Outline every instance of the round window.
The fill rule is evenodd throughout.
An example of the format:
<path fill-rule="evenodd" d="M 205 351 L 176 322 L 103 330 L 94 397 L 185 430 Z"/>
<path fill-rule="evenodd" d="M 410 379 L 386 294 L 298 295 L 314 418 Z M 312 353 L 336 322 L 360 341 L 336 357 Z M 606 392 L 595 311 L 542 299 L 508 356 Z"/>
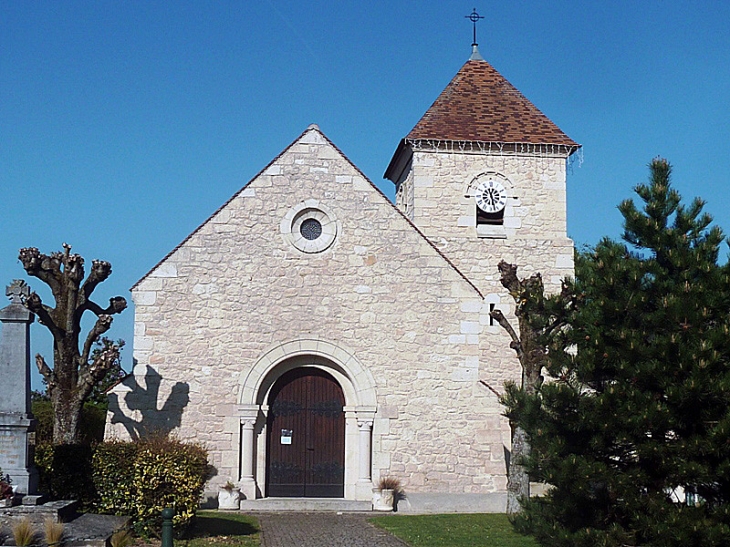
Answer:
<path fill-rule="evenodd" d="M 286 241 L 303 253 L 316 253 L 324 251 L 331 246 L 336 237 L 338 229 L 336 220 L 330 210 L 316 200 L 311 199 L 304 202 L 290 209 L 282 220 L 280 226 L 282 235 Z"/>
<path fill-rule="evenodd" d="M 302 223 L 300 227 L 300 232 L 303 237 L 308 240 L 312 241 L 318 239 L 322 234 L 322 225 L 317 219 L 313 218 L 306 218 Z"/>

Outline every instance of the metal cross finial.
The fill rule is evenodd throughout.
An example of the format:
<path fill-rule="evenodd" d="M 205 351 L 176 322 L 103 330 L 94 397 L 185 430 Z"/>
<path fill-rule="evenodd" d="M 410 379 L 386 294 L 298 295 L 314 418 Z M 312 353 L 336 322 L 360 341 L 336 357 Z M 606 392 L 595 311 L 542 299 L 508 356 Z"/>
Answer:
<path fill-rule="evenodd" d="M 477 12 L 475 7 L 470 15 L 464 16 L 473 22 L 473 41 L 472 46 L 477 46 L 476 35 L 476 24 L 479 19 L 484 19 L 484 16 L 480 16 Z"/>

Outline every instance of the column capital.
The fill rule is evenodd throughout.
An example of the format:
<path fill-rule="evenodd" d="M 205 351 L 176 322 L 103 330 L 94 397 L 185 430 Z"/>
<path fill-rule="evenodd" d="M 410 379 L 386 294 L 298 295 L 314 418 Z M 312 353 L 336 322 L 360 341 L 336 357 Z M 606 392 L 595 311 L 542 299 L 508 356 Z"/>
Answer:
<path fill-rule="evenodd" d="M 238 407 L 238 414 L 242 425 L 245 422 L 250 421 L 255 422 L 259 415 L 261 410 L 259 405 L 242 405 Z"/>
<path fill-rule="evenodd" d="M 359 429 L 362 430 L 366 430 L 368 431 L 372 429 L 373 424 L 373 420 L 371 418 L 370 420 L 366 419 L 358 419 L 357 421 Z"/>
<path fill-rule="evenodd" d="M 356 406 L 355 409 L 355 416 L 359 425 L 361 421 L 362 422 L 368 422 L 372 425 L 376 412 L 376 407 L 368 406 Z"/>

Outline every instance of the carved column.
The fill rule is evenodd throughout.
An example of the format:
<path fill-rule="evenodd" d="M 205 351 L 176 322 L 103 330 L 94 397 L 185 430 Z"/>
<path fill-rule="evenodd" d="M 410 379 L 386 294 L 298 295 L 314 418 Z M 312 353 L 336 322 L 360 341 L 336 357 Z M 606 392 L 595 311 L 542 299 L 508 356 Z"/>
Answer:
<path fill-rule="evenodd" d="M 239 483 L 240 489 L 244 498 L 248 500 L 255 500 L 256 498 L 255 459 L 256 455 L 255 446 L 255 427 L 260 412 L 258 405 L 247 405 L 244 407 L 239 407 L 241 446 L 241 475 Z"/>
<path fill-rule="evenodd" d="M 31 292 L 25 281 L 15 280 L 6 288 L 6 294 L 12 303 L 0 311 L 0 320 L 2 324 L 2 335 L 0 339 L 0 380 L 2 380 L 2 396 L 0 396 L 0 466 L 4 474 L 9 474 L 17 493 L 34 495 L 39 481 L 37 471 L 32 464 L 33 456 L 33 447 L 30 441 L 30 434 L 35 428 L 35 421 L 32 416 L 30 402 L 30 326 L 35 316 L 21 303 Z"/>
<path fill-rule="evenodd" d="M 255 420 L 251 419 L 241 419 L 242 456 L 241 480 L 243 481 L 247 480 L 254 481 L 254 460 L 254 432 Z"/>
<path fill-rule="evenodd" d="M 358 482 L 371 482 L 371 444 L 373 420 L 358 420 L 359 436 L 359 475 Z"/>

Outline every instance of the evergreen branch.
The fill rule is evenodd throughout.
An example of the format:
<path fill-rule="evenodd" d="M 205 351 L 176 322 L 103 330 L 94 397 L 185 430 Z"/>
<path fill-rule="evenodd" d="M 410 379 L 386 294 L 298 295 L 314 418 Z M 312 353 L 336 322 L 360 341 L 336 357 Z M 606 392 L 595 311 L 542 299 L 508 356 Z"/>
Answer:
<path fill-rule="evenodd" d="M 499 398 L 501 399 L 502 395 L 495 389 L 486 382 L 485 381 L 480 379 L 479 382 L 483 385 Z"/>

